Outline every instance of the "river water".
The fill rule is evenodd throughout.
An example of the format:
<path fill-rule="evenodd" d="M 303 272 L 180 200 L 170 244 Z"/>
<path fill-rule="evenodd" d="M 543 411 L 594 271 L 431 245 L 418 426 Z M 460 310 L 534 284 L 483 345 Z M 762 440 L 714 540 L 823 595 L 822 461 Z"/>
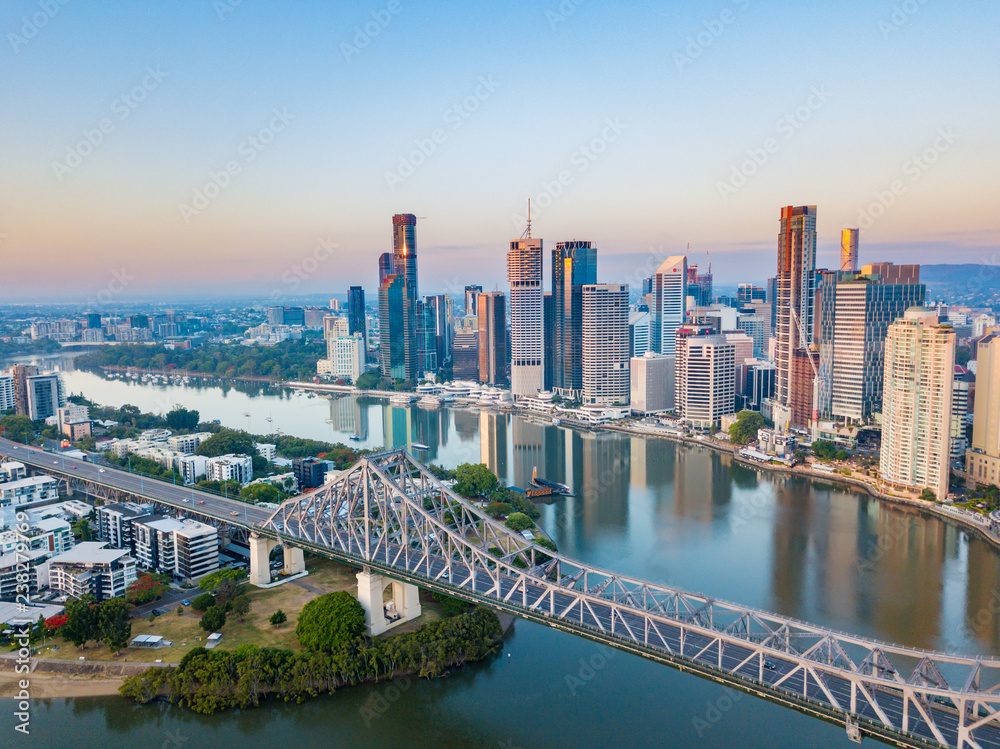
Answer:
<path fill-rule="evenodd" d="M 565 553 L 603 567 L 784 614 L 837 629 L 909 645 L 967 653 L 1000 653 L 1000 557 L 988 544 L 953 525 L 826 484 L 754 471 L 706 448 L 612 433 L 579 432 L 512 416 L 467 410 L 390 407 L 385 401 L 316 397 L 264 388 L 176 387 L 109 381 L 84 371 L 66 374 L 67 388 L 108 406 L 129 403 L 162 413 L 178 402 L 228 426 L 343 442 L 359 434 L 362 447 L 428 445 L 423 460 L 449 466 L 468 461 L 488 463 L 508 484 L 525 485 L 535 465 L 544 477 L 571 485 L 575 495 L 543 505 L 540 522 Z M 42 747 L 107 747 L 110 742 L 146 747 L 447 747 L 851 747 L 842 729 L 663 666 L 527 622 L 518 622 L 501 656 L 435 681 L 409 681 L 351 689 L 301 705 L 272 705 L 253 711 L 204 717 L 164 706 L 137 707 L 118 699 L 53 700 L 34 705 L 31 744 Z"/>

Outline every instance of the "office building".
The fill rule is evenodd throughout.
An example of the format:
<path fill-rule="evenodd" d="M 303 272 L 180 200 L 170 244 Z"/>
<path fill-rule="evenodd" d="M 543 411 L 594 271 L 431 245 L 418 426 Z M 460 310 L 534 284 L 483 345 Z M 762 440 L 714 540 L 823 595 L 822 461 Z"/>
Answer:
<path fill-rule="evenodd" d="M 476 316 L 478 312 L 478 295 L 483 292 L 483 287 L 479 285 L 467 285 L 464 289 L 464 311 L 465 316 Z"/>
<path fill-rule="evenodd" d="M 753 348 L 753 357 L 762 358 L 766 357 L 770 335 L 769 317 L 755 312 L 751 313 L 740 312 L 737 316 L 736 323 L 736 329 L 750 337 Z"/>
<path fill-rule="evenodd" d="M 688 273 L 686 256 L 670 256 L 657 269 L 653 277 L 651 334 L 650 349 L 657 353 L 671 355 L 675 353 L 675 344 L 676 332 L 685 322 L 686 301 L 688 293 L 687 285 Z"/>
<path fill-rule="evenodd" d="M 556 353 L 556 336 L 554 327 L 555 315 L 554 297 L 552 292 L 543 292 L 543 390 L 550 393 L 554 384 L 554 364 Z"/>
<path fill-rule="evenodd" d="M 747 283 L 740 283 L 737 289 L 737 300 L 742 305 L 750 304 L 754 302 L 763 302 L 767 301 L 767 297 L 766 288 Z"/>
<path fill-rule="evenodd" d="M 776 368 L 772 362 L 760 359 L 755 359 L 744 363 L 744 367 L 736 369 L 737 410 L 750 410 L 762 412 L 765 406 L 765 402 L 772 398 L 774 393 L 776 374 Z"/>
<path fill-rule="evenodd" d="M 43 420 L 56 415 L 57 409 L 65 404 L 65 397 L 61 375 L 53 373 L 30 376 L 26 378 L 28 417 L 35 421 Z"/>
<path fill-rule="evenodd" d="M 816 225 L 816 205 L 806 206 L 786 206 L 781 209 L 778 244 L 775 309 L 776 358 L 777 376 L 775 402 L 772 413 L 777 428 L 787 431 L 789 427 L 807 426 L 812 421 L 814 380 L 817 364 L 812 360 L 809 348 L 813 342 L 813 323 L 815 291 Z"/>
<path fill-rule="evenodd" d="M 837 421 L 854 425 L 868 423 L 881 407 L 884 376 L 884 345 L 889 325 L 904 315 L 906 309 L 924 304 L 925 288 L 919 281 L 919 266 L 877 263 L 864 266 L 860 275 L 835 283 L 832 340 L 821 341 L 821 360 L 832 360 L 828 383 L 824 376 L 822 390 L 830 393 L 829 412 L 825 405 L 820 409 L 822 417 L 828 414 Z"/>
<path fill-rule="evenodd" d="M 402 279 L 402 331 L 404 364 L 407 375 L 404 379 L 416 381 L 420 375 L 421 351 L 418 330 L 420 319 L 417 268 L 416 216 L 412 214 L 397 214 L 392 217 L 393 240 L 393 273 Z"/>
<path fill-rule="evenodd" d="M 424 303 L 425 312 L 429 329 L 428 333 L 429 337 L 425 347 L 433 349 L 436 355 L 437 366 L 425 369 L 436 369 L 443 366 L 451 360 L 452 354 L 454 318 L 454 303 L 450 296 L 443 294 L 425 296 Z"/>
<path fill-rule="evenodd" d="M 168 574 L 181 579 L 193 579 L 217 570 L 219 566 L 219 535 L 216 527 L 188 518 L 177 518 L 161 515 L 152 515 L 134 522 L 135 557 L 139 566 L 146 570 Z"/>
<path fill-rule="evenodd" d="M 652 316 L 649 311 L 633 310 L 629 316 L 630 356 L 635 357 L 641 357 L 650 350 L 652 321 Z"/>
<path fill-rule="evenodd" d="M 630 398 L 628 317 L 629 305 L 629 287 L 624 284 L 587 284 L 582 287 L 582 339 L 581 343 L 582 359 L 582 377 L 581 400 L 584 406 L 602 406 L 627 405 Z"/>
<path fill-rule="evenodd" d="M 950 325 L 942 324 L 937 313 L 920 308 L 912 308 L 889 326 L 885 344 L 882 438 L 880 456 L 880 477 L 891 486 L 917 492 L 928 489 L 940 500 L 948 494 L 951 438 L 951 417 L 955 353 L 955 333 Z"/>
<path fill-rule="evenodd" d="M 402 276 L 390 273 L 382 283 L 379 290 L 379 311 L 380 365 L 382 377 L 398 380 L 409 380 L 411 375 L 408 369 L 404 344 L 404 282 Z"/>
<path fill-rule="evenodd" d="M 858 260 L 859 228 L 844 228 L 841 232 L 840 267 L 841 272 L 856 273 L 858 270 Z"/>
<path fill-rule="evenodd" d="M 365 371 L 365 347 L 364 340 L 361 334 L 357 333 L 352 335 L 327 339 L 327 351 L 330 364 L 330 373 L 334 378 L 350 380 L 353 384 Z"/>
<path fill-rule="evenodd" d="M 966 455 L 966 472 L 968 480 L 972 485 L 1000 485 L 1000 329 L 988 333 L 978 342 L 976 359 L 977 363 L 972 438 L 971 446 Z"/>
<path fill-rule="evenodd" d="M 66 552 L 53 556 L 48 562 L 49 582 L 50 588 L 77 599 L 91 594 L 97 602 L 125 595 L 126 588 L 137 579 L 136 563 L 127 550 L 110 548 L 103 542 L 81 542 Z"/>
<path fill-rule="evenodd" d="M 479 381 L 479 353 L 478 332 L 456 332 L 453 339 L 452 362 L 453 379 L 460 380 Z"/>
<path fill-rule="evenodd" d="M 253 479 L 253 468 L 251 456 L 247 455 L 228 454 L 221 456 L 208 458 L 206 465 L 206 479 L 214 481 L 235 481 L 245 485 Z"/>
<path fill-rule="evenodd" d="M 957 462 L 963 460 L 969 447 L 967 433 L 970 420 L 970 398 L 974 385 L 974 376 L 964 367 L 956 365 L 954 369 L 954 376 L 952 396 L 951 435 L 951 447 L 950 456 L 952 460 Z"/>
<path fill-rule="evenodd" d="M 707 273 L 700 273 L 697 265 L 692 264 L 688 266 L 687 272 L 688 290 L 688 295 L 692 296 L 694 301 L 694 306 L 708 306 L 714 303 L 713 290 L 713 276 L 710 263 Z"/>
<path fill-rule="evenodd" d="M 323 485 L 326 479 L 327 466 L 325 462 L 312 457 L 302 457 L 293 459 L 292 464 L 294 477 L 300 490 L 310 489 L 319 487 Z"/>
<path fill-rule="evenodd" d="M 675 393 L 675 357 L 648 351 L 641 355 L 630 358 L 630 404 L 632 412 L 638 414 L 650 414 L 674 411 Z"/>
<path fill-rule="evenodd" d="M 360 286 L 350 286 L 348 294 L 348 335 L 361 334 L 365 349 L 367 352 L 367 340 L 366 307 L 364 288 Z"/>
<path fill-rule="evenodd" d="M 553 356 L 551 367 L 553 389 L 576 394 L 582 389 L 582 333 L 582 289 L 584 285 L 597 284 L 597 249 L 588 241 L 573 240 L 558 243 L 552 253 L 552 320 L 545 323 L 552 326 Z"/>
<path fill-rule="evenodd" d="M 704 327 L 681 327 L 677 333 L 675 387 L 675 409 L 678 416 L 693 427 L 701 429 L 713 429 L 718 427 L 723 416 L 733 413 L 735 409 L 735 346 L 723 335 L 711 333 Z"/>
<path fill-rule="evenodd" d="M 510 287 L 510 374 L 511 391 L 514 396 L 533 395 L 544 388 L 544 361 L 543 300 L 543 240 L 530 238 L 530 223 L 525 237 L 510 242 L 507 257 L 508 280 Z M 484 337 L 480 334 L 480 348 Z M 481 365 L 480 378 L 484 376 Z"/>
<path fill-rule="evenodd" d="M 477 315 L 478 331 L 477 335 L 478 347 L 478 380 L 483 383 L 502 386 L 508 383 L 507 364 L 506 300 L 503 292 L 481 292 L 477 299 L 479 306 Z"/>

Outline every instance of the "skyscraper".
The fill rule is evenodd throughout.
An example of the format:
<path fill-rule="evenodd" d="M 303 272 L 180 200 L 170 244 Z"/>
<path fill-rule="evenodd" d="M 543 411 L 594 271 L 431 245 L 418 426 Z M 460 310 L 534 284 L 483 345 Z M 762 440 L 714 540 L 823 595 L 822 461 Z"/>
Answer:
<path fill-rule="evenodd" d="M 393 254 L 388 252 L 380 254 L 378 263 L 379 273 L 379 284 L 381 285 L 385 281 L 386 277 L 394 273 L 393 262 Z"/>
<path fill-rule="evenodd" d="M 655 272 L 653 279 L 653 298 L 651 335 L 650 346 L 654 352 L 664 354 L 675 354 L 675 341 L 676 331 L 684 324 L 685 318 L 688 273 L 686 256 L 672 256 L 664 260 Z"/>
<path fill-rule="evenodd" d="M 710 263 L 707 273 L 700 273 L 698 265 L 689 265 L 687 272 L 688 294 L 694 297 L 694 302 L 696 306 L 707 306 L 713 303 L 713 276 Z"/>
<path fill-rule="evenodd" d="M 552 320 L 546 320 L 546 326 L 552 326 L 553 358 L 551 366 L 553 388 L 577 392 L 582 388 L 582 372 L 581 359 L 582 289 L 585 284 L 597 284 L 597 249 L 588 241 L 559 242 L 552 252 Z"/>
<path fill-rule="evenodd" d="M 1000 485 L 1000 329 L 995 329 L 979 341 L 977 348 L 977 371 L 973 422 L 972 445 L 966 454 L 967 465 L 966 470 L 969 481 L 977 485 Z"/>
<path fill-rule="evenodd" d="M 841 234 L 840 270 L 846 272 L 858 272 L 858 260 L 859 228 L 843 228 Z"/>
<path fill-rule="evenodd" d="M 402 276 L 390 272 L 382 281 L 379 291 L 379 312 L 380 368 L 383 377 L 398 380 L 411 379 L 411 374 L 408 370 L 404 346 L 404 285 Z"/>
<path fill-rule="evenodd" d="M 629 287 L 624 284 L 587 284 L 581 288 L 581 358 L 582 402 L 586 405 L 628 405 L 630 395 L 629 342 L 628 314 L 629 310 Z"/>
<path fill-rule="evenodd" d="M 428 322 L 432 324 L 433 345 L 436 355 L 438 366 L 443 366 L 445 362 L 450 360 L 452 355 L 453 321 L 453 302 L 450 296 L 443 294 L 424 297 L 424 304 L 428 318 Z"/>
<path fill-rule="evenodd" d="M 403 286 L 403 312 L 402 327 L 404 359 L 407 375 L 406 379 L 414 381 L 419 377 L 421 365 L 421 341 L 417 331 L 421 324 L 420 315 L 420 302 L 418 294 L 417 263 L 416 216 L 412 214 L 397 214 L 392 217 L 393 242 L 392 268 L 395 275 L 401 277 Z"/>
<path fill-rule="evenodd" d="M 464 312 L 465 316 L 476 316 L 478 309 L 478 296 L 483 290 L 482 285 L 466 285 L 464 289 Z"/>
<path fill-rule="evenodd" d="M 816 224 L 816 205 L 806 206 L 786 206 L 781 209 L 777 267 L 775 311 L 776 319 L 776 357 L 777 379 L 773 418 L 777 427 L 786 429 L 791 426 L 805 426 L 810 422 L 814 405 L 813 360 L 809 348 L 813 341 L 813 322 L 815 290 Z"/>
<path fill-rule="evenodd" d="M 510 241 L 507 256 L 508 279 L 510 286 L 510 317 L 511 391 L 514 396 L 533 395 L 544 387 L 544 363 L 543 300 L 542 280 L 543 266 L 543 240 L 530 238 L 530 224 L 525 237 Z"/>
<path fill-rule="evenodd" d="M 884 376 L 884 344 L 889 325 L 904 315 L 906 309 L 924 304 L 925 288 L 919 281 L 919 266 L 878 263 L 864 266 L 859 276 L 837 283 L 835 289 L 832 347 L 832 357 L 825 357 L 826 341 L 821 344 L 821 358 L 832 358 L 829 380 L 831 418 L 854 424 L 866 423 L 881 407 Z"/>
<path fill-rule="evenodd" d="M 735 344 L 724 335 L 714 334 L 707 327 L 685 326 L 677 331 L 675 390 L 675 411 L 684 421 L 698 428 L 710 429 L 718 426 L 722 416 L 735 412 Z"/>
<path fill-rule="evenodd" d="M 478 369 L 479 381 L 493 385 L 507 385 L 507 360 L 506 301 L 503 292 L 484 292 L 479 294 L 477 315 L 478 327 L 478 344 L 479 360 Z"/>
<path fill-rule="evenodd" d="M 880 456 L 880 476 L 887 484 L 912 491 L 931 490 L 937 499 L 943 499 L 948 494 L 951 435 L 951 419 L 955 353 L 955 333 L 950 325 L 942 324 L 936 312 L 914 307 L 906 311 L 903 317 L 890 325 L 885 343 L 885 372 L 882 410 L 883 422 Z"/>
<path fill-rule="evenodd" d="M 351 286 L 349 290 L 348 301 L 348 311 L 349 333 L 352 335 L 356 333 L 361 334 L 366 351 L 367 349 L 366 307 L 364 289 L 360 286 Z"/>

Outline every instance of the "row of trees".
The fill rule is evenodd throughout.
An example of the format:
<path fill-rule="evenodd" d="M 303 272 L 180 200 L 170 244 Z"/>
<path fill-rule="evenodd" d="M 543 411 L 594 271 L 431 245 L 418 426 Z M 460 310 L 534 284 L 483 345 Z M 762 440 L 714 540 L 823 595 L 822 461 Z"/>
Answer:
<path fill-rule="evenodd" d="M 502 629 L 496 615 L 490 609 L 478 609 L 429 624 L 418 631 L 371 642 L 360 636 L 346 639 L 348 631 L 337 632 L 332 639 L 320 637 L 321 647 L 296 653 L 287 650 L 244 645 L 232 651 L 197 648 L 188 653 L 176 667 L 152 668 L 125 681 L 120 690 L 122 695 L 142 704 L 161 696 L 199 713 L 209 714 L 223 710 L 258 706 L 264 698 L 271 696 L 287 701 L 299 701 L 346 686 L 409 674 L 430 677 L 440 676 L 453 667 L 485 658 L 496 650 L 502 636 Z M 324 626 L 306 628 L 312 634 L 329 629 Z M 354 617 L 345 607 L 343 616 Z"/>
<path fill-rule="evenodd" d="M 114 652 L 122 650 L 129 642 L 131 635 L 130 605 L 120 597 L 96 603 L 92 596 L 88 595 L 78 599 L 71 599 L 67 601 L 64 612 L 64 619 L 60 620 L 57 630 L 62 637 L 78 647 L 92 641 L 103 643 Z"/>
<path fill-rule="evenodd" d="M 317 338 L 312 337 L 299 341 L 285 341 L 272 346 L 247 346 L 211 344 L 192 349 L 166 349 L 161 346 L 133 345 L 109 346 L 83 355 L 77 359 L 77 365 L 84 368 L 125 367 L 162 371 L 192 372 L 215 375 L 219 377 L 265 377 L 277 379 L 303 379 L 312 377 L 315 373 L 316 361 L 324 355 L 323 343 Z"/>

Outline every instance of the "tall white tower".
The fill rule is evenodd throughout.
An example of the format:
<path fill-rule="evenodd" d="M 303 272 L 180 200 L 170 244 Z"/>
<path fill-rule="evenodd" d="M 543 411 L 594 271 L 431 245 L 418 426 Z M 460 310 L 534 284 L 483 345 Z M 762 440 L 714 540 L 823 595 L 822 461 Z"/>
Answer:
<path fill-rule="evenodd" d="M 530 237 L 530 221 L 524 237 L 510 241 L 507 257 L 508 277 L 510 288 L 510 320 L 511 390 L 514 396 L 533 395 L 544 387 L 544 361 L 543 296 L 543 240 Z"/>
<path fill-rule="evenodd" d="M 686 255 L 668 257 L 657 269 L 653 278 L 653 294 L 652 321 L 650 333 L 650 348 L 657 353 L 671 355 L 675 353 L 675 342 L 676 332 L 685 322 L 688 268 Z"/>

